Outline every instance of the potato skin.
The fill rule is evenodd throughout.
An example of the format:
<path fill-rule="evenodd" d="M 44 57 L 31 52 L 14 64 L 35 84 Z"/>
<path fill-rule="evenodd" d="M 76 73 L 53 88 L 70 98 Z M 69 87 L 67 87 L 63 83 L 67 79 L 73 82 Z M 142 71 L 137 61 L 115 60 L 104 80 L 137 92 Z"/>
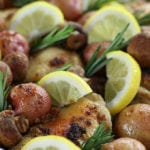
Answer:
<path fill-rule="evenodd" d="M 148 104 L 133 104 L 124 109 L 119 115 L 115 121 L 115 126 L 114 130 L 116 135 L 119 137 L 129 137 L 134 138 L 140 141 L 145 145 L 147 149 L 150 149 L 150 105 Z"/>
<path fill-rule="evenodd" d="M 1 31 L 0 34 L 0 48 L 2 52 L 2 55 L 3 57 L 9 54 L 9 53 L 16 52 L 22 52 L 27 55 L 29 54 L 29 45 L 26 39 L 20 34 L 13 31 L 3 30 L 5 31 Z"/>
<path fill-rule="evenodd" d="M 82 2 L 81 0 L 67 0 L 67 3 L 66 0 L 49 0 L 50 2 L 60 8 L 63 13 L 66 20 L 77 20 L 82 14 L 83 13 Z"/>
<path fill-rule="evenodd" d="M 18 82 L 22 82 L 24 79 L 27 73 L 29 64 L 29 60 L 27 56 L 24 53 L 20 52 L 15 52 L 11 53 L 4 57 L 3 60 L 10 68 L 13 74 L 13 81 Z"/>
<path fill-rule="evenodd" d="M 16 114 L 20 115 L 24 115 L 29 121 L 30 125 L 31 124 L 38 122 L 39 122 L 40 118 L 47 114 L 50 110 L 51 106 L 51 99 L 49 95 L 48 94 L 45 89 L 34 83 L 23 83 L 25 84 L 20 84 L 13 87 L 10 92 L 9 99 L 12 104 L 13 107 Z"/>
<path fill-rule="evenodd" d="M 132 38 L 128 45 L 127 50 L 127 52 L 133 56 L 137 61 L 140 65 L 140 66 L 145 67 L 150 67 L 150 34 L 148 33 L 141 33 Z"/>
<path fill-rule="evenodd" d="M 88 62 L 97 48 L 100 47 L 100 52 L 99 50 L 98 56 L 101 56 L 104 51 L 109 47 L 110 43 L 111 42 L 95 42 L 88 44 L 83 51 L 83 58 L 85 62 L 85 63 L 89 63 Z"/>
<path fill-rule="evenodd" d="M 101 150 L 146 150 L 145 146 L 140 142 L 134 139 L 126 137 L 122 138 L 120 138 L 113 141 L 109 143 L 107 143 L 103 145 L 102 146 Z"/>

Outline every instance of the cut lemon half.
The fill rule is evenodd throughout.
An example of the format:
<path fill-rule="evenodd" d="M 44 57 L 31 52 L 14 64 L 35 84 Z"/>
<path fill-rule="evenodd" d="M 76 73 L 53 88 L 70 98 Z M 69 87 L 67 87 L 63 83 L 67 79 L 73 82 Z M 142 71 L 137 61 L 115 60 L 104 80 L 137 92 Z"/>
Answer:
<path fill-rule="evenodd" d="M 36 2 L 31 3 L 27 5 L 26 5 L 18 10 L 13 17 L 10 24 L 10 29 L 11 29 L 23 35 L 28 41 L 32 41 L 34 39 L 43 35 L 52 30 L 55 26 L 60 25 L 64 23 L 64 17 L 62 13 L 59 8 L 49 3 L 42 1 L 38 1 Z"/>
<path fill-rule="evenodd" d="M 117 34 L 123 30 L 128 23 L 130 25 L 124 35 L 124 39 L 127 40 L 135 35 L 141 31 L 140 27 L 137 21 L 133 15 L 121 5 L 109 5 L 103 7 L 96 12 L 95 13 L 95 14 L 88 19 L 84 25 L 84 29 L 87 31 L 88 35 L 88 41 L 89 43 L 103 41 L 111 41 L 115 38 Z"/>
<path fill-rule="evenodd" d="M 67 71 L 57 71 L 50 73 L 43 77 L 38 83 L 40 85 L 44 87 L 48 92 L 52 98 L 52 102 L 54 105 L 58 105 L 62 106 L 70 104 L 75 102 L 80 98 L 89 93 L 93 91 L 92 90 L 90 87 L 82 78 L 75 74 Z"/>
<path fill-rule="evenodd" d="M 111 114 L 115 114 L 119 112 L 124 108 L 132 101 L 136 94 L 138 90 L 140 84 L 141 78 L 141 71 L 139 66 L 135 59 L 127 53 L 120 51 L 115 51 L 107 54 L 107 59 L 111 59 L 109 60 L 106 66 L 107 81 L 105 87 L 105 98 L 107 106 L 111 113 Z"/>
<path fill-rule="evenodd" d="M 50 135 L 48 136 L 41 136 L 34 138 L 28 142 L 28 143 L 23 146 L 21 150 L 82 150 L 72 142 L 69 140 L 65 138 L 60 136 Z"/>

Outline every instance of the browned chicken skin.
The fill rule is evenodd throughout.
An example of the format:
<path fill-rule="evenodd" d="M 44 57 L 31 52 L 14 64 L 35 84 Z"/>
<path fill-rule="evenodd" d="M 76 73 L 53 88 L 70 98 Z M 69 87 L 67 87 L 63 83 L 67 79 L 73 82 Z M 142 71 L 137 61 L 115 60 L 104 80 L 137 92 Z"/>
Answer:
<path fill-rule="evenodd" d="M 109 112 L 105 106 L 105 104 L 102 98 L 98 95 L 94 93 L 92 93 L 78 100 L 78 102 L 71 105 L 62 109 L 59 114 L 58 117 L 53 120 L 39 126 L 39 130 L 43 131 L 44 130 L 49 130 L 49 133 L 47 134 L 53 134 L 65 136 L 69 138 L 74 141 L 74 142 L 79 144 L 82 140 L 84 141 L 92 135 L 95 130 L 102 121 L 106 121 L 106 128 L 111 128 L 111 118 Z M 78 133 L 75 132 L 75 130 L 78 130 Z M 77 133 L 79 137 L 75 137 L 77 136 Z"/>
<path fill-rule="evenodd" d="M 105 121 L 105 128 L 111 128 L 112 126 L 111 118 L 110 114 L 108 110 L 105 106 L 105 103 L 100 95 L 94 93 L 90 93 L 77 101 L 76 103 L 70 105 L 70 106 L 62 108 L 58 114 L 54 117 L 50 119 L 45 123 L 39 125 L 32 128 L 26 137 L 20 142 L 21 143 L 12 149 L 15 150 L 19 150 L 19 147 L 26 143 L 26 140 L 36 136 L 52 134 L 64 136 L 68 138 L 78 145 L 80 145 L 86 141 L 89 137 L 91 137 L 96 129 L 102 121 Z"/>

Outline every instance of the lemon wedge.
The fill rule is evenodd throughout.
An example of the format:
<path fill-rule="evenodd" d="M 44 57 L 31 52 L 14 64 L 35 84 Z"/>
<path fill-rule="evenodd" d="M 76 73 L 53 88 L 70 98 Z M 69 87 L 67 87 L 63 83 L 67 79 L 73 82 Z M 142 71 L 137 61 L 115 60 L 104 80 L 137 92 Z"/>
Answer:
<path fill-rule="evenodd" d="M 11 29 L 23 35 L 29 42 L 36 38 L 41 36 L 52 30 L 55 26 L 60 25 L 64 23 L 64 17 L 62 13 L 59 8 L 49 3 L 42 1 L 37 1 L 26 5 L 18 10 L 13 17 L 10 23 L 10 29 Z"/>
<path fill-rule="evenodd" d="M 107 81 L 105 87 L 105 98 L 107 106 L 110 111 L 113 115 L 119 112 L 124 108 L 132 101 L 138 90 L 140 84 L 141 78 L 141 71 L 139 65 L 132 56 L 131 57 L 128 53 L 121 51 L 115 51 L 107 54 L 107 59 L 110 59 L 106 66 Z"/>
<path fill-rule="evenodd" d="M 133 15 L 120 4 L 110 4 L 101 8 L 92 16 L 86 21 L 83 27 L 88 34 L 88 42 L 90 43 L 94 42 L 107 41 L 112 41 L 116 36 L 116 35 L 123 30 L 128 23 L 129 25 L 129 26 L 126 32 L 123 37 L 124 37 L 125 40 L 127 40 L 137 34 L 141 31 L 140 27 L 137 21 Z"/>
<path fill-rule="evenodd" d="M 57 71 L 50 73 L 44 76 L 38 83 L 40 85 L 44 87 L 48 92 L 52 98 L 52 103 L 55 105 L 63 106 L 66 105 L 76 102 L 78 99 L 87 94 L 93 91 L 92 90 L 90 87 L 82 78 L 75 74 L 67 71 Z"/>
<path fill-rule="evenodd" d="M 72 142 L 69 140 L 65 138 L 60 136 L 50 135 L 48 136 L 41 136 L 34 138 L 28 142 L 28 143 L 23 146 L 21 150 L 82 150 Z"/>

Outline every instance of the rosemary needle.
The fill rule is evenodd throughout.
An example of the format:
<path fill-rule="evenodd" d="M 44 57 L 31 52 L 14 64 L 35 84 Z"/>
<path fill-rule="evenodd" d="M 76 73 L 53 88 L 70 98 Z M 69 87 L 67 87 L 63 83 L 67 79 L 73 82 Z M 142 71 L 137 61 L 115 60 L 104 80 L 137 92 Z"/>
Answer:
<path fill-rule="evenodd" d="M 61 42 L 66 39 L 66 38 L 70 36 L 70 35 L 74 30 L 73 26 L 72 26 L 68 24 L 68 25 L 65 26 L 61 29 L 60 29 L 57 27 L 54 28 L 47 36 L 42 39 L 40 39 L 36 40 L 34 44 L 31 47 L 31 52 L 34 52 L 47 47 Z"/>
<path fill-rule="evenodd" d="M 10 89 L 10 87 L 6 87 L 7 77 L 7 75 L 4 76 L 2 72 L 0 70 L 0 112 L 6 109 L 7 109 L 8 104 L 7 103 L 6 99 L 9 91 Z"/>
<path fill-rule="evenodd" d="M 69 69 L 72 65 L 73 64 L 64 64 L 63 66 L 54 70 L 55 71 L 65 71 Z"/>
<path fill-rule="evenodd" d="M 127 29 L 129 25 L 128 23 L 125 28 L 119 33 L 117 35 L 110 45 L 104 52 L 101 56 L 97 58 L 97 55 L 99 50 L 98 50 L 99 48 L 95 51 L 93 55 L 87 64 L 85 68 L 85 76 L 88 77 L 92 76 L 94 74 L 103 67 L 105 66 L 105 64 L 110 60 L 106 59 L 107 52 L 108 53 L 115 50 L 119 50 L 126 46 L 129 40 L 125 41 L 123 37 L 123 35 Z"/>
<path fill-rule="evenodd" d="M 11 0 L 15 6 L 20 7 L 32 2 L 36 0 Z"/>
<path fill-rule="evenodd" d="M 99 9 L 99 8 L 105 4 L 116 0 L 93 0 L 88 7 L 87 10 L 84 11 L 86 12 Z"/>
<path fill-rule="evenodd" d="M 102 122 L 96 130 L 92 137 L 90 137 L 84 145 L 83 144 L 82 150 L 100 150 L 100 149 L 102 145 L 103 144 L 104 144 L 113 140 L 113 138 L 112 131 L 109 129 L 105 129 L 104 124 L 104 122 Z"/>
<path fill-rule="evenodd" d="M 145 25 L 150 24 L 150 13 L 145 14 L 143 17 L 137 19 L 138 23 L 141 25 Z"/>

